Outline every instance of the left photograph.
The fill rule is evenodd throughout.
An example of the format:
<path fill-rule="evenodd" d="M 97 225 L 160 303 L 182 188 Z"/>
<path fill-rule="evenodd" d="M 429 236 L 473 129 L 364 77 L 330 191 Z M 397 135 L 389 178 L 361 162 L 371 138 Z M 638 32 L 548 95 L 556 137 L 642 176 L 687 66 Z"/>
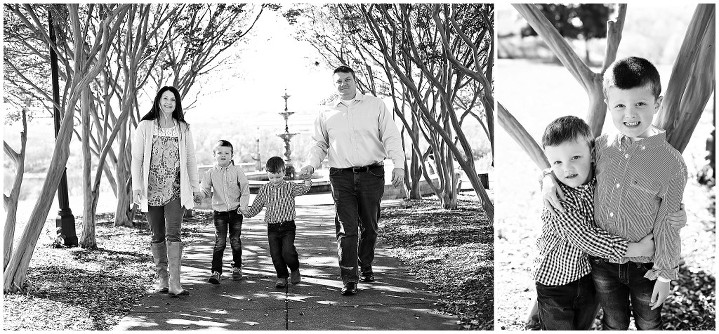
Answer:
<path fill-rule="evenodd" d="M 4 197 L 3 330 L 494 330 L 494 304 L 494 5 L 490 4 L 116 4 L 3 4 Z"/>

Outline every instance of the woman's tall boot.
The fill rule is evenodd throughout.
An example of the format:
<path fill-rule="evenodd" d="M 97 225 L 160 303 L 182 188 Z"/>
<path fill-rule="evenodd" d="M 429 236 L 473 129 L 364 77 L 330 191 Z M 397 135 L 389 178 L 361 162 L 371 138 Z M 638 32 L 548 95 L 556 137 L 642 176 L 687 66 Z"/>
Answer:
<path fill-rule="evenodd" d="M 155 265 L 156 279 L 157 280 L 155 286 L 154 291 L 160 293 L 168 293 L 169 288 L 168 273 L 168 260 L 167 247 L 165 241 L 158 243 L 151 243 L 151 249 L 154 262 Z"/>
<path fill-rule="evenodd" d="M 167 240 L 167 248 L 169 268 L 169 290 L 168 292 L 171 297 L 177 297 L 183 295 L 189 295 L 188 291 L 183 289 L 180 283 L 181 262 L 182 252 L 182 243 L 178 241 L 171 241 Z"/>

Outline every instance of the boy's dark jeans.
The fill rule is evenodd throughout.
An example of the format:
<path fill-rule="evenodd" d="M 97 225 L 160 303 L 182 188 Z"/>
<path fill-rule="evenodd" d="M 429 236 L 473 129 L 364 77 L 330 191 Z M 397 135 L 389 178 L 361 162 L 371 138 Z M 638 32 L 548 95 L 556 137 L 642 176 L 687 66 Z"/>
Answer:
<path fill-rule="evenodd" d="M 631 314 L 633 312 L 637 329 L 644 330 L 661 330 L 662 323 L 661 318 L 661 306 L 652 311 L 649 305 L 655 282 L 644 277 L 645 273 L 653 267 L 653 263 L 642 263 L 628 262 L 624 264 L 611 263 L 601 258 L 591 257 L 592 271 L 599 301 L 604 311 L 602 322 L 603 330 L 624 330 L 628 329 Z"/>
<path fill-rule="evenodd" d="M 540 325 L 542 330 L 585 330 L 590 329 L 597 312 L 598 302 L 595 295 L 595 289 L 591 273 L 575 281 L 562 285 L 544 285 L 540 283 L 536 283 L 538 309 Z"/>
<path fill-rule="evenodd" d="M 268 238 L 271 256 L 278 278 L 285 278 L 289 277 L 287 266 L 293 272 L 299 269 L 299 265 L 298 254 L 294 245 L 294 241 L 296 232 L 296 226 L 294 220 L 273 224 L 268 224 Z"/>
<path fill-rule="evenodd" d="M 360 170 L 331 168 L 329 177 L 336 211 L 335 221 L 340 271 L 343 283 L 358 282 L 359 278 L 358 269 L 365 275 L 373 274 L 372 265 L 376 243 L 381 200 L 384 190 L 384 167 L 380 165 L 376 165 Z"/>
<path fill-rule="evenodd" d="M 234 210 L 224 212 L 214 211 L 213 219 L 215 226 L 215 244 L 213 249 L 212 270 L 217 272 L 222 273 L 222 260 L 226 244 L 227 235 L 229 229 L 229 236 L 232 252 L 233 262 L 232 266 L 240 269 L 242 264 L 241 231 L 243 216 Z"/>

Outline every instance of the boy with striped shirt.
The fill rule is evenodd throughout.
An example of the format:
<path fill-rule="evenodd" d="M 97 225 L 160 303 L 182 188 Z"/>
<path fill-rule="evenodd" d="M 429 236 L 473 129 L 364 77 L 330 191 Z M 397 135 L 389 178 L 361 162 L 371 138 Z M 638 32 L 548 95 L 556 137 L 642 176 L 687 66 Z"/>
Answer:
<path fill-rule="evenodd" d="M 242 211 L 243 215 L 249 218 L 258 214 L 263 207 L 267 207 L 264 220 L 267 225 L 268 236 L 271 258 L 277 274 L 276 288 L 286 288 L 289 275 L 291 284 L 298 284 L 301 279 L 299 268 L 298 254 L 294 245 L 296 229 L 295 220 L 295 197 L 305 194 L 309 191 L 312 183 L 308 175 L 303 184 L 284 181 L 285 171 L 285 165 L 283 159 L 276 156 L 269 159 L 266 164 L 266 171 L 269 179 L 268 183 L 261 186 L 250 208 Z M 291 273 L 288 273 L 287 267 L 289 267 Z"/>
<path fill-rule="evenodd" d="M 604 310 L 603 329 L 627 330 L 630 320 L 630 314 L 634 314 L 636 327 L 645 330 L 661 330 L 661 307 L 669 294 L 670 280 L 677 279 L 681 248 L 679 229 L 671 221 L 671 212 L 679 211 L 687 178 L 686 166 L 680 153 L 666 142 L 665 131 L 652 126 L 652 120 L 662 103 L 660 77 L 655 67 L 646 59 L 633 57 L 618 60 L 611 64 L 604 74 L 603 87 L 606 102 L 618 134 L 603 134 L 595 140 L 595 152 L 597 187 L 594 199 L 594 217 L 597 225 L 612 234 L 631 240 L 638 240 L 650 233 L 654 234 L 656 250 L 652 256 L 626 256 L 619 259 L 591 258 L 592 272 L 598 298 Z M 556 204 L 556 193 L 552 188 L 545 192 L 545 201 Z M 554 180 L 545 178 L 546 185 Z M 561 207 L 552 204 L 557 210 Z"/>
<path fill-rule="evenodd" d="M 595 184 L 593 172 L 591 151 L 593 142 L 589 126 L 582 119 L 572 116 L 565 116 L 555 120 L 547 126 L 542 138 L 542 145 L 553 172 L 559 181 L 559 187 L 564 191 L 565 197 L 562 201 L 564 212 L 553 215 L 545 208 L 541 217 L 543 222 L 542 234 L 536 242 L 540 252 L 536 262 L 534 275 L 536 283 L 538 309 L 541 329 L 546 330 L 574 330 L 589 329 L 593 322 L 598 302 L 595 297 L 595 291 L 588 254 L 609 259 L 618 260 L 625 256 L 652 255 L 654 250 L 650 234 L 638 243 L 629 242 L 623 238 L 612 235 L 594 225 L 593 195 Z"/>

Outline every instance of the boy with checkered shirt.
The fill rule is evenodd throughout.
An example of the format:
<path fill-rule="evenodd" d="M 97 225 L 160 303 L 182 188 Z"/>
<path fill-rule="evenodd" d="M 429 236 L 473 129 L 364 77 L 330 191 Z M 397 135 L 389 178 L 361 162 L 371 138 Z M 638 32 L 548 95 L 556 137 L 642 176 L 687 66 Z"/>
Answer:
<path fill-rule="evenodd" d="M 302 184 L 284 181 L 285 164 L 282 158 L 275 156 L 267 160 L 266 169 L 269 182 L 260 187 L 251 207 L 247 209 L 240 208 L 244 216 L 249 218 L 258 214 L 263 207 L 267 208 L 264 220 L 267 224 L 268 238 L 271 258 L 277 274 L 276 288 L 280 289 L 287 288 L 288 275 L 292 284 L 298 284 L 301 280 L 298 256 L 294 243 L 296 231 L 295 218 L 295 197 L 305 194 L 309 191 L 312 184 L 309 174 Z M 288 266 L 291 271 L 288 273 Z"/>
<path fill-rule="evenodd" d="M 651 234 L 637 243 L 629 242 L 625 239 L 612 235 L 594 225 L 593 204 L 593 195 L 595 183 L 592 165 L 592 139 L 590 127 L 582 120 L 573 116 L 566 116 L 557 119 L 548 125 L 542 138 L 542 146 L 554 173 L 560 182 L 559 187 L 565 192 L 565 198 L 562 203 L 566 211 L 553 216 L 545 209 L 541 217 L 543 222 L 542 234 L 536 242 L 540 252 L 536 262 L 534 275 L 536 283 L 538 308 L 541 328 L 547 330 L 566 330 L 589 329 L 592 325 L 598 303 L 591 274 L 591 267 L 587 254 L 617 260 L 624 256 L 650 256 L 654 252 Z"/>

